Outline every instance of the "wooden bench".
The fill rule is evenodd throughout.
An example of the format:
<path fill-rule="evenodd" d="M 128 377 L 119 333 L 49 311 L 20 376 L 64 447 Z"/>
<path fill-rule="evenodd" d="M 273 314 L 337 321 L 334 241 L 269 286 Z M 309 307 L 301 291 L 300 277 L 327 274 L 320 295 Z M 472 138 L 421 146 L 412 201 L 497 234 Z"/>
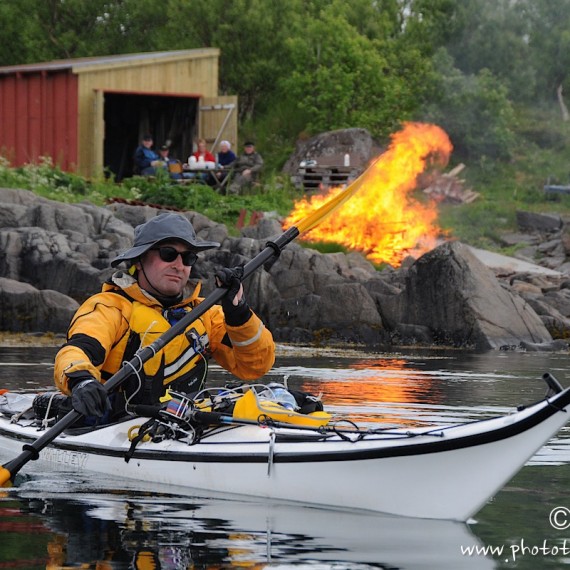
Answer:
<path fill-rule="evenodd" d="M 306 191 L 316 191 L 345 185 L 356 178 L 363 171 L 357 167 L 350 167 L 330 165 L 331 166 L 319 166 L 299 168 L 296 174 L 292 177 L 292 181 L 297 188 L 302 188 Z"/>

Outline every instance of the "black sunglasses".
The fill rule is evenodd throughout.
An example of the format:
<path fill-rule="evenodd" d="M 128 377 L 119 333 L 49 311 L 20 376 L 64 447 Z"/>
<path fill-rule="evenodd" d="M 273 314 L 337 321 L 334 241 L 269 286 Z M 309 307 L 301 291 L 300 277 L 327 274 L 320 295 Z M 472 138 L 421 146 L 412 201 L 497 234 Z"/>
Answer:
<path fill-rule="evenodd" d="M 172 262 L 176 260 L 179 254 L 181 258 L 183 265 L 187 266 L 191 266 L 196 262 L 198 257 L 196 253 L 192 251 L 186 251 L 180 252 L 173 247 L 169 246 L 162 246 L 151 249 L 158 252 L 161 260 L 165 262 Z"/>

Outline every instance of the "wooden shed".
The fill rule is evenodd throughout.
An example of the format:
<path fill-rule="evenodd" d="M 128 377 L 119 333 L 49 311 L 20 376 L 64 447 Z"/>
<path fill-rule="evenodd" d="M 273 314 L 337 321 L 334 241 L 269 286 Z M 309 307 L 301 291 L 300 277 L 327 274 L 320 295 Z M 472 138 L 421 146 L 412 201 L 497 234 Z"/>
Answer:
<path fill-rule="evenodd" d="M 15 166 L 37 161 L 41 156 L 50 156 L 63 170 L 74 171 L 88 177 L 98 176 L 107 170 L 120 179 L 132 175 L 134 152 L 144 132 L 152 133 L 156 146 L 169 143 L 171 147 L 170 156 L 186 161 L 199 137 L 207 140 L 209 149 L 217 149 L 217 144 L 222 138 L 237 144 L 237 96 L 218 96 L 219 48 L 201 49 L 147 53 L 65 60 L 0 68 L 0 153 Z"/>

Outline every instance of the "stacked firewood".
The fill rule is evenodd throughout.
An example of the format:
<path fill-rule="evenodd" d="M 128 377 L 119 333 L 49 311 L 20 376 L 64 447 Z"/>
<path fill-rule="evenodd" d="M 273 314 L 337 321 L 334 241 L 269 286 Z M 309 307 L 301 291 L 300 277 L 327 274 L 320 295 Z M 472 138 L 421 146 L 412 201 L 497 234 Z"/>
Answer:
<path fill-rule="evenodd" d="M 419 182 L 420 187 L 425 194 L 438 203 L 443 202 L 458 204 L 471 203 L 479 197 L 479 193 L 465 187 L 465 181 L 458 177 L 458 174 L 465 168 L 465 164 L 460 164 L 447 173 L 439 172 L 435 170 L 423 175 Z"/>

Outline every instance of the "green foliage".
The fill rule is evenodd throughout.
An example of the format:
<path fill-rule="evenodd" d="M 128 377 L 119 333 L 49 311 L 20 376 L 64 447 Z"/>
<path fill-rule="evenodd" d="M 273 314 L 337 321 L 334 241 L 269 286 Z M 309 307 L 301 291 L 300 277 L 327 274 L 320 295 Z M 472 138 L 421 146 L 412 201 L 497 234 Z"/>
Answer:
<path fill-rule="evenodd" d="M 116 3 L 105 0 L 3 0 L 0 4 L 0 20 L 2 27 L 0 34 L 0 65 L 19 64 L 79 57 L 157 50 L 156 35 L 148 30 L 158 29 L 165 24 L 166 14 L 161 4 L 150 0 L 122 0 Z"/>
<path fill-rule="evenodd" d="M 44 196 L 70 202 L 86 199 L 100 205 L 112 197 L 132 198 L 201 212 L 231 227 L 242 209 L 288 213 L 298 192 L 276 175 L 299 141 L 318 132 L 347 127 L 364 127 L 382 141 L 408 119 L 433 121 L 447 131 L 454 145 L 453 162 L 466 161 L 468 184 L 482 195 L 473 205 L 442 208 L 442 223 L 463 240 L 498 245 L 498 233 L 514 229 L 516 208 L 540 211 L 569 210 L 568 197 L 548 201 L 541 189 L 548 178 L 562 184 L 570 183 L 567 150 L 570 146 L 570 125 L 561 120 L 557 89 L 570 90 L 570 0 L 350 0 L 231 0 L 210 0 L 206 3 L 183 0 L 89 0 L 3 0 L 0 5 L 0 66 L 66 58 L 206 47 L 220 48 L 220 94 L 238 94 L 240 139 L 254 138 L 266 164 L 263 191 L 237 197 L 219 195 L 209 187 L 197 185 L 181 186 L 160 177 L 153 182 L 137 177 L 117 185 L 111 180 L 86 180 L 55 168 L 48 162 L 13 169 L 0 162 L 0 186 L 28 188 Z"/>
<path fill-rule="evenodd" d="M 544 186 L 547 182 L 570 185 L 570 175 L 566 146 L 541 147 L 527 137 L 539 120 L 543 128 L 540 140 L 565 139 L 570 143 L 569 125 L 561 125 L 554 115 L 530 113 L 519 109 L 516 122 L 521 128 L 515 132 L 518 143 L 510 161 L 503 162 L 485 158 L 476 163 L 470 163 L 464 173 L 467 186 L 479 192 L 482 196 L 473 203 L 459 206 L 445 205 L 440 206 L 439 224 L 454 237 L 472 245 L 509 253 L 502 245 L 500 236 L 503 232 L 517 232 L 516 210 L 546 213 L 568 213 L 570 209 L 570 195 L 549 195 L 544 192 Z"/>
<path fill-rule="evenodd" d="M 264 172 L 279 172 L 295 149 L 295 143 L 299 134 L 303 132 L 307 123 L 304 113 L 300 111 L 296 103 L 289 98 L 284 98 L 281 94 L 270 96 L 264 103 L 263 108 L 267 110 L 258 114 L 255 119 L 245 119 L 240 128 L 242 140 L 252 139 L 256 141 L 257 147 L 264 159 Z"/>
<path fill-rule="evenodd" d="M 42 158 L 38 164 L 32 163 L 16 168 L 10 167 L 8 161 L 0 157 L 0 187 L 25 189 L 47 198 L 63 202 L 72 203 L 84 200 L 88 200 L 98 205 L 104 204 L 109 198 L 116 197 L 135 199 L 139 196 L 125 187 L 104 179 L 90 181 L 76 174 L 65 172 L 53 165 L 50 158 Z"/>
<path fill-rule="evenodd" d="M 557 88 L 561 86 L 570 91 L 570 0 L 557 0 L 553 2 L 546 0 L 521 0 L 519 9 L 528 23 L 528 40 L 530 59 L 526 64 L 536 71 L 536 87 L 532 94 L 540 100 L 554 100 Z"/>
<path fill-rule="evenodd" d="M 386 136 L 396 128 L 400 121 L 409 117 L 417 99 L 412 95 L 404 77 L 399 72 L 384 42 L 371 40 L 357 32 L 342 15 L 337 13 L 334 4 L 320 11 L 320 19 L 298 22 L 299 31 L 287 41 L 287 46 L 294 69 L 291 74 L 281 79 L 282 91 L 297 102 L 299 108 L 308 119 L 307 130 L 310 134 L 328 130 L 352 127 L 367 128 L 374 136 Z"/>
<path fill-rule="evenodd" d="M 228 196 L 219 194 L 211 187 L 199 184 L 180 184 L 160 175 L 155 179 L 136 177 L 124 179 L 119 185 L 105 179 L 89 181 L 78 175 L 63 172 L 48 160 L 18 168 L 11 168 L 6 160 L 0 158 L 0 187 L 26 189 L 46 198 L 58 201 L 71 203 L 87 201 L 100 206 L 115 198 L 143 201 L 147 203 L 183 210 L 196 211 L 216 222 L 225 224 L 231 233 L 237 233 L 235 225 L 242 210 L 252 211 L 274 212 L 280 216 L 286 216 L 292 209 L 295 200 L 300 198 L 302 192 L 277 177 L 268 177 L 264 185 L 251 190 L 249 194 L 238 196 Z"/>
<path fill-rule="evenodd" d="M 531 29 L 524 8 L 524 1 L 515 3 L 508 0 L 496 0 L 492 2 L 485 0 L 465 0 L 457 4 L 455 25 L 446 48 L 454 59 L 456 65 L 464 74 L 476 76 L 484 69 L 488 69 L 509 91 L 509 97 L 516 101 L 531 101 L 535 96 L 535 88 L 538 70 L 528 63 L 533 55 L 528 40 Z"/>
<path fill-rule="evenodd" d="M 139 196 L 139 199 L 148 203 L 174 207 L 183 210 L 190 210 L 199 212 L 216 221 L 225 222 L 231 216 L 238 214 L 241 209 L 271 211 L 275 211 L 283 215 L 287 214 L 292 208 L 294 199 L 299 197 L 299 192 L 290 185 L 283 185 L 278 178 L 269 181 L 265 184 L 239 196 L 221 194 L 209 186 L 196 183 L 188 184 L 181 184 L 167 180 L 150 180 L 140 177 L 133 177 L 122 182 L 123 186 Z"/>
<path fill-rule="evenodd" d="M 170 0 L 162 4 L 168 15 L 168 22 L 158 33 L 163 49 L 183 49 L 201 47 L 217 47 L 221 49 L 220 72 L 220 91 L 224 94 L 237 94 L 240 102 L 239 108 L 240 120 L 251 118 L 257 109 L 258 104 L 273 93 L 280 75 L 287 72 L 287 55 L 282 47 L 289 32 L 288 26 L 302 3 L 298 0 L 289 0 L 285 2 L 268 2 L 264 0 L 211 0 L 207 2 L 189 2 L 185 0 Z"/>
<path fill-rule="evenodd" d="M 455 0 L 415 0 L 409 3 L 399 3 L 401 12 L 400 20 L 405 27 L 406 35 L 422 52 L 431 55 L 440 47 L 448 44 L 451 38 L 464 28 L 463 22 L 457 17 L 463 3 Z"/>
<path fill-rule="evenodd" d="M 476 76 L 467 76 L 454 66 L 451 58 L 447 52 L 441 49 L 434 60 L 438 74 L 437 100 L 426 107 L 424 118 L 441 126 L 449 135 L 454 146 L 454 151 L 460 158 L 475 160 L 491 156 L 495 159 L 507 159 L 511 157 L 515 141 L 513 129 L 515 117 L 513 107 L 507 96 L 506 88 L 486 69 L 481 70 Z"/>
<path fill-rule="evenodd" d="M 0 186 L 9 187 L 17 187 L 25 189 L 40 189 L 44 192 L 56 196 L 59 201 L 73 201 L 79 196 L 84 196 L 89 190 L 90 184 L 82 177 L 62 171 L 58 168 L 54 168 L 49 158 L 42 158 L 39 164 L 28 164 L 22 167 L 14 169 L 10 168 L 8 162 L 0 159 Z"/>

